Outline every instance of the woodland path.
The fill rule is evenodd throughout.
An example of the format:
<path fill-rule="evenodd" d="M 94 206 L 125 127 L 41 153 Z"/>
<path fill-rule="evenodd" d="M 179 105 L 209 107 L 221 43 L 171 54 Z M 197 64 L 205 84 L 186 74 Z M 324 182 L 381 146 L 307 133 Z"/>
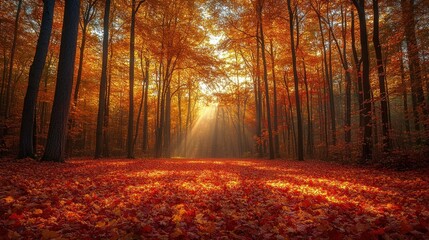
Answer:
<path fill-rule="evenodd" d="M 25 238 L 62 239 L 207 239 L 211 238 L 240 239 L 298 239 L 302 238 L 329 239 L 358 238 L 373 239 L 380 237 L 398 239 L 428 239 L 429 207 L 429 170 L 399 172 L 341 165 L 317 161 L 299 162 L 295 161 L 238 159 L 192 159 L 130 160 L 124 159 L 94 160 L 76 159 L 61 163 L 41 163 L 29 160 L 17 160 L 0 159 L 0 236 L 7 236 L 11 239 Z"/>

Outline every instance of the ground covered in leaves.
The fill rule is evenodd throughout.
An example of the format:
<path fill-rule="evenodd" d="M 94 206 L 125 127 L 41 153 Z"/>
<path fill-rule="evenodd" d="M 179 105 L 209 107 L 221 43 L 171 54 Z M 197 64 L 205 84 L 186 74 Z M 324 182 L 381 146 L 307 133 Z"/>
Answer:
<path fill-rule="evenodd" d="M 397 239 L 429 239 L 429 170 L 399 172 L 345 166 L 315 161 L 298 162 L 286 161 L 221 159 L 111 160 L 71 160 L 64 163 L 41 163 L 33 161 L 2 159 L 0 163 L 0 239 L 200 239 Z"/>

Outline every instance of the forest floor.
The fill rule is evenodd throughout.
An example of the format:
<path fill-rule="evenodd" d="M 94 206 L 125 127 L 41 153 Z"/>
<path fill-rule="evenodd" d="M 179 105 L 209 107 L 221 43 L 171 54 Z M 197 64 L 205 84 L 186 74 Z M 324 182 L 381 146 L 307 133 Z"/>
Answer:
<path fill-rule="evenodd" d="M 341 165 L 317 161 L 297 162 L 293 161 L 248 160 L 236 159 L 194 159 L 131 160 L 121 159 L 99 160 L 74 159 L 63 163 L 42 163 L 30 160 L 0 159 L 0 239 L 278 239 L 429 239 L 429 169 L 399 172 Z"/>

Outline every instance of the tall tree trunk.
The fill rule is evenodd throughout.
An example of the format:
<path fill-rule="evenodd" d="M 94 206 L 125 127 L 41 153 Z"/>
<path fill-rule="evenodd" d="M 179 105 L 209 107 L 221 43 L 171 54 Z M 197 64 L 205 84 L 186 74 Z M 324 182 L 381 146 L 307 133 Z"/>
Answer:
<path fill-rule="evenodd" d="M 102 64 L 102 71 L 101 76 L 99 96 L 98 113 L 97 118 L 96 141 L 95 158 L 100 158 L 103 154 L 103 139 L 104 125 L 106 105 L 107 81 L 107 69 L 109 48 L 109 32 L 110 22 L 109 24 L 110 16 L 110 7 L 111 1 L 107 0 L 105 2 L 105 6 L 103 24 L 103 41 Z"/>
<path fill-rule="evenodd" d="M 357 81 L 357 94 L 358 98 L 359 120 L 359 124 L 360 128 L 364 128 L 364 121 L 362 112 L 363 112 L 364 101 L 363 100 L 362 80 L 361 63 L 361 59 L 359 59 L 356 46 L 355 27 L 355 21 L 354 12 L 352 9 L 351 14 L 351 41 L 353 57 L 354 62 L 355 66 L 355 70 Z"/>
<path fill-rule="evenodd" d="M 408 139 L 408 141 L 411 140 L 411 130 L 409 117 L 408 102 L 407 85 L 405 81 L 405 75 L 404 62 L 402 50 L 402 41 L 399 47 L 400 55 L 400 63 L 401 83 L 402 87 L 403 103 L 403 111 L 405 127 Z"/>
<path fill-rule="evenodd" d="M 163 152 L 162 156 L 169 158 L 170 156 L 170 149 L 171 129 L 171 86 L 168 86 L 167 89 L 165 99 L 166 97 L 165 104 L 165 115 L 164 122 L 165 120 L 163 134 L 164 132 L 163 139 L 163 147 L 162 145 Z"/>
<path fill-rule="evenodd" d="M 332 139 L 334 146 L 336 143 L 336 127 L 335 110 L 334 97 L 333 90 L 332 77 L 330 69 L 331 69 L 331 64 L 328 65 L 328 60 L 327 51 L 325 45 L 325 39 L 324 32 L 322 26 L 322 21 L 320 13 L 317 10 L 318 14 L 318 19 L 319 29 L 321 36 L 321 41 L 323 56 L 324 72 L 325 82 L 326 80 L 328 86 L 329 102 L 329 106 L 331 122 L 331 129 Z M 331 57 L 331 47 L 330 41 L 328 41 L 329 45 L 329 51 Z"/>
<path fill-rule="evenodd" d="M 150 64 L 149 59 L 147 59 L 145 60 L 146 64 L 145 69 L 146 74 L 146 78 L 145 87 L 143 109 L 144 107 L 143 114 L 143 143 L 142 147 L 143 153 L 147 153 L 148 147 L 148 97 L 149 77 L 149 66 Z"/>
<path fill-rule="evenodd" d="M 297 123 L 297 127 L 298 131 L 297 136 L 297 159 L 301 161 L 304 160 L 303 143 L 303 133 L 302 120 L 300 100 L 299 93 L 299 82 L 297 69 L 295 43 L 293 32 L 294 32 L 294 24 L 293 22 L 294 14 L 291 7 L 291 0 L 288 0 L 287 3 L 288 7 L 289 19 L 289 24 L 290 36 L 292 57 L 293 69 L 294 82 L 295 94 L 296 105 Z"/>
<path fill-rule="evenodd" d="M 277 90 L 275 68 L 275 59 L 272 39 L 270 42 L 270 50 L 272 69 L 273 90 L 273 112 L 274 142 L 274 149 L 275 157 L 278 158 L 280 157 L 280 145 L 279 141 L 278 120 L 278 109 L 277 94 Z"/>
<path fill-rule="evenodd" d="M 27 91 L 24 100 L 19 145 L 19 151 L 18 158 L 35 157 L 36 152 L 34 139 L 33 137 L 35 133 L 35 111 L 40 81 L 46 61 L 52 29 L 53 19 L 55 0 L 45 0 L 44 2 L 42 20 L 39 36 L 36 48 L 36 52 L 32 64 L 30 68 Z"/>
<path fill-rule="evenodd" d="M 46 148 L 42 161 L 52 161 L 61 162 L 65 160 L 65 149 L 67 130 L 67 124 L 68 120 L 73 81 L 76 47 L 77 41 L 79 18 L 79 0 L 67 0 L 65 4 L 63 25 L 57 76 L 57 81 L 51 117 Z"/>
<path fill-rule="evenodd" d="M 268 79 L 266 55 L 265 54 L 265 43 L 262 18 L 263 6 L 262 0 L 258 0 L 258 15 L 259 27 L 260 31 L 259 32 L 260 36 L 261 52 L 263 64 L 263 73 L 265 90 L 266 110 L 267 123 L 268 131 L 268 141 L 269 155 L 269 159 L 274 159 L 275 156 L 274 151 L 272 128 L 270 107 Z"/>
<path fill-rule="evenodd" d="M 132 0 L 131 26 L 130 27 L 130 54 L 129 77 L 129 111 L 128 120 L 127 143 L 127 158 L 134 158 L 133 133 L 134 135 L 134 76 L 135 54 L 135 28 L 136 14 L 138 10 L 141 5 L 145 0 L 140 0 L 137 4 L 136 0 Z"/>
<path fill-rule="evenodd" d="M 311 103 L 311 98 L 309 92 L 309 88 L 308 83 L 306 66 L 304 56 L 302 60 L 303 66 L 304 75 L 303 78 L 305 87 L 306 95 L 307 115 L 307 125 L 308 129 L 307 134 L 307 153 L 310 157 L 313 155 L 314 149 L 313 128 L 312 120 Z"/>
<path fill-rule="evenodd" d="M 423 124 L 426 133 L 425 140 L 429 135 L 429 124 L 427 120 L 428 112 L 426 104 L 425 105 L 424 94 L 422 84 L 421 70 L 419 52 L 419 48 L 416 37 L 415 31 L 416 25 L 414 17 L 414 0 L 401 0 L 402 15 L 402 19 L 405 30 L 405 37 L 408 55 L 409 63 L 409 72 L 410 76 L 414 121 L 415 130 L 418 132 L 420 131 L 420 124 Z M 420 137 L 418 137 L 417 142 L 421 141 Z"/>
<path fill-rule="evenodd" d="M 373 0 L 373 10 L 374 14 L 373 27 L 374 28 L 373 33 L 373 42 L 375 50 L 376 56 L 377 67 L 380 92 L 381 116 L 382 122 L 383 148 L 383 152 L 387 152 L 390 148 L 390 141 L 389 130 L 390 126 L 388 113 L 388 101 L 387 94 L 385 77 L 386 77 L 385 71 L 383 63 L 383 59 L 381 45 L 379 37 L 379 9 L 378 0 Z"/>
<path fill-rule="evenodd" d="M 256 45 L 257 49 L 256 56 L 256 116 L 256 121 L 257 143 L 256 142 L 258 158 L 259 157 L 260 159 L 263 155 L 262 131 L 262 94 L 261 90 L 260 71 L 260 48 L 259 33 L 260 29 L 258 24 L 256 31 Z"/>
<path fill-rule="evenodd" d="M 349 69 L 349 65 L 347 57 L 347 43 L 346 45 L 347 37 L 347 12 L 343 12 L 343 7 L 341 7 L 342 25 L 342 38 L 343 42 L 342 49 L 343 68 L 345 73 L 345 81 L 346 79 L 345 88 L 346 101 L 345 108 L 345 141 L 348 145 L 351 141 L 351 114 L 352 110 L 351 97 L 351 92 L 352 86 L 351 75 Z"/>
<path fill-rule="evenodd" d="M 361 45 L 362 65 L 363 66 L 362 73 L 362 80 L 363 102 L 363 110 L 361 114 L 363 115 L 363 127 L 364 129 L 362 155 L 362 163 L 366 163 L 372 159 L 372 134 L 371 115 L 372 111 L 371 98 L 370 73 L 370 67 L 369 52 L 367 30 L 365 13 L 364 0 L 352 0 L 358 12 L 360 27 L 360 41 Z"/>
<path fill-rule="evenodd" d="M 6 120 L 9 118 L 11 101 L 12 80 L 12 76 L 14 64 L 14 60 L 16 49 L 18 33 L 20 14 L 22 7 L 22 0 L 18 1 L 17 11 L 15 17 L 14 27 L 13 38 L 9 62 L 8 78 L 6 91 L 5 110 L 4 115 Z"/>
<path fill-rule="evenodd" d="M 133 148 L 135 148 L 138 136 L 139 131 L 140 121 L 142 113 L 143 106 L 144 100 L 144 93 L 145 91 L 144 84 L 142 84 L 142 88 L 141 92 L 142 94 L 142 98 L 140 100 L 139 108 L 137 116 L 136 124 L 136 128 L 133 140 Z"/>

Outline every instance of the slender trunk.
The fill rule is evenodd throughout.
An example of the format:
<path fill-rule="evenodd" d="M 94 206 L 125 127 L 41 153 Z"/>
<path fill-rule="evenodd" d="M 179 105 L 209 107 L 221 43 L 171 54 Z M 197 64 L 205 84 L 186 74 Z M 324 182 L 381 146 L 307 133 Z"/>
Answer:
<path fill-rule="evenodd" d="M 261 52 L 263 64 L 263 73 L 265 90 L 266 110 L 267 121 L 268 129 L 268 139 L 269 155 L 269 159 L 274 159 L 275 156 L 274 151 L 273 139 L 272 132 L 270 103 L 269 96 L 269 92 L 267 66 L 265 51 L 265 42 L 263 30 L 262 15 L 263 7 L 263 3 L 259 0 L 258 2 L 259 4 L 258 8 L 260 36 Z"/>
<path fill-rule="evenodd" d="M 78 69 L 77 75 L 73 101 L 74 101 L 74 106 L 77 106 L 79 93 L 82 75 L 83 64 L 84 56 L 84 52 L 86 44 L 87 26 L 89 24 L 85 23 L 84 22 L 84 26 L 82 30 L 82 36 L 79 54 L 79 58 Z M 103 42 L 103 46 L 104 48 L 104 44 Z"/>
<path fill-rule="evenodd" d="M 351 11 L 351 41 L 353 56 L 353 58 L 355 66 L 355 71 L 357 79 L 357 93 L 358 97 L 359 113 L 359 124 L 360 128 L 364 128 L 364 121 L 362 112 L 363 112 L 364 101 L 363 100 L 362 77 L 361 66 L 361 61 L 358 57 L 357 49 L 356 47 L 355 26 L 355 22 L 354 11 Z"/>
<path fill-rule="evenodd" d="M 142 144 L 143 149 L 143 153 L 147 153 L 148 147 L 148 97 L 149 77 L 149 67 L 150 63 L 148 59 L 146 59 L 145 73 L 146 77 L 145 86 L 143 109 L 144 107 L 143 114 L 143 146 Z"/>
<path fill-rule="evenodd" d="M 313 133 L 313 129 L 311 108 L 311 98 L 309 93 L 309 89 L 307 76 L 307 72 L 306 67 L 305 60 L 303 57 L 302 61 L 304 74 L 303 78 L 305 87 L 306 95 L 307 115 L 307 125 L 308 129 L 307 134 L 307 154 L 311 157 L 313 154 L 314 146 Z"/>
<path fill-rule="evenodd" d="M 13 36 L 13 38 L 9 62 L 8 78 L 6 91 L 5 110 L 5 114 L 4 112 L 5 119 L 9 119 L 11 101 L 11 97 L 12 91 L 11 93 L 12 80 L 12 76 L 14 64 L 14 60 L 16 49 L 18 33 L 19 25 L 20 14 L 22 6 L 22 0 L 18 1 L 17 11 L 15 17 Z"/>
<path fill-rule="evenodd" d="M 420 124 L 423 124 L 425 131 L 425 139 L 429 134 L 429 124 L 426 119 L 428 115 L 428 110 L 424 98 L 424 94 L 422 85 L 421 68 L 420 64 L 419 47 L 418 45 L 415 31 L 416 25 L 414 17 L 414 0 L 401 0 L 402 16 L 403 23 L 405 30 L 405 37 L 408 55 L 409 63 L 409 70 L 411 86 L 412 101 L 414 117 L 414 123 L 415 129 L 418 133 L 420 130 Z M 420 136 L 418 137 L 417 142 L 421 142 Z"/>
<path fill-rule="evenodd" d="M 257 133 L 257 146 L 258 158 L 260 158 L 263 156 L 263 152 L 262 131 L 262 94 L 261 90 L 260 73 L 260 52 L 259 31 L 259 24 L 256 31 L 257 52 L 256 53 L 256 94 L 257 92 L 256 99 L 256 111 L 257 117 L 256 115 Z"/>
<path fill-rule="evenodd" d="M 166 157 L 170 157 L 170 148 L 171 128 L 171 87 L 169 86 L 168 85 L 166 94 L 165 111 L 165 117 L 164 129 L 163 131 L 164 133 L 163 138 L 164 136 L 163 147 L 163 155 Z"/>
<path fill-rule="evenodd" d="M 374 14 L 373 27 L 374 28 L 373 33 L 373 42 L 375 50 L 378 74 L 379 85 L 380 91 L 380 98 L 382 126 L 383 144 L 383 152 L 389 151 L 390 147 L 390 138 L 389 133 L 390 129 L 389 128 L 390 126 L 388 114 L 388 107 L 386 83 L 385 76 L 386 76 L 384 67 L 383 63 L 383 59 L 381 45 L 379 37 L 379 11 L 378 0 L 373 0 L 373 10 Z"/>
<path fill-rule="evenodd" d="M 133 143 L 133 147 L 134 149 L 137 141 L 139 129 L 140 121 L 142 113 L 142 111 L 144 100 L 144 93 L 145 91 L 144 84 L 142 84 L 142 88 L 141 93 L 142 91 L 142 96 L 140 100 L 139 108 L 137 116 L 136 124 L 135 135 L 134 133 Z"/>
<path fill-rule="evenodd" d="M 303 133 L 302 120 L 300 100 L 299 93 L 299 81 L 298 76 L 296 59 L 295 42 L 293 34 L 294 30 L 294 26 L 293 19 L 294 15 L 291 6 L 291 0 L 288 0 L 287 3 L 288 3 L 289 23 L 290 36 L 292 57 L 293 69 L 294 82 L 295 94 L 296 107 L 297 123 L 297 131 L 298 129 L 297 138 L 297 159 L 301 161 L 304 160 L 303 145 Z"/>
<path fill-rule="evenodd" d="M 362 63 L 363 67 L 362 72 L 362 79 L 363 101 L 363 112 L 361 113 L 363 116 L 363 123 L 364 133 L 363 138 L 362 159 L 362 163 L 366 163 L 372 159 L 372 127 L 371 122 L 372 118 L 371 115 L 372 111 L 371 98 L 370 73 L 370 69 L 369 50 L 368 41 L 365 12 L 364 0 L 352 0 L 357 10 L 360 24 L 360 39 L 361 47 Z"/>
<path fill-rule="evenodd" d="M 127 158 L 134 158 L 133 139 L 134 125 L 134 70 L 135 58 L 134 54 L 135 44 L 135 33 L 136 7 L 136 0 L 132 0 L 131 26 L 130 29 L 130 48 L 129 83 L 129 109 L 128 120 L 127 143 Z"/>
<path fill-rule="evenodd" d="M 38 130 L 41 134 L 45 133 L 45 130 L 47 122 L 48 115 L 47 117 L 48 112 L 48 103 L 46 100 L 42 100 L 41 104 L 39 129 Z M 45 68 L 44 73 L 44 84 L 43 91 L 45 95 L 45 97 L 48 91 L 48 81 L 50 76 L 49 72 L 51 68 L 53 56 L 53 52 L 51 52 L 49 58 L 48 63 Z"/>
<path fill-rule="evenodd" d="M 188 138 L 189 126 L 191 122 L 191 86 L 190 81 L 188 81 L 188 96 L 187 109 L 187 113 L 185 129 L 185 137 L 184 152 L 184 156 L 187 156 L 187 150 Z"/>
<path fill-rule="evenodd" d="M 288 132 L 288 141 L 289 139 L 288 151 L 290 155 L 295 155 L 296 150 L 291 151 L 291 145 L 293 145 L 293 148 L 294 150 L 297 143 L 295 128 L 295 124 L 294 120 L 292 104 L 289 88 L 288 86 L 286 72 L 283 77 L 283 79 L 286 90 L 288 100 L 289 108 L 287 109 L 285 109 L 287 116 L 287 110 L 289 110 L 289 112 L 290 116 L 287 122 L 289 123 Z M 289 136 L 292 135 L 292 137 Z M 285 105 L 286 107 L 286 102 Z"/>
<path fill-rule="evenodd" d="M 407 85 L 405 81 L 405 75 L 404 62 L 402 50 L 402 46 L 399 47 L 401 52 L 400 57 L 400 65 L 401 81 L 402 87 L 403 93 L 402 91 L 403 99 L 403 111 L 405 126 L 406 131 L 409 141 L 411 138 L 411 130 L 409 117 L 408 102 Z"/>
<path fill-rule="evenodd" d="M 351 141 L 351 114 L 352 110 L 351 101 L 351 83 L 352 85 L 351 79 L 351 75 L 349 69 L 349 64 L 347 58 L 347 46 L 346 42 L 347 38 L 347 13 L 343 12 L 343 8 L 341 6 L 342 24 L 342 37 L 343 41 L 342 50 L 343 67 L 345 74 L 345 81 L 346 79 L 345 88 L 346 101 L 345 112 L 345 141 L 348 145 Z"/>
<path fill-rule="evenodd" d="M 272 69 L 273 91 L 273 124 L 274 130 L 273 128 L 274 134 L 274 149 L 275 157 L 278 158 L 280 157 L 280 145 L 279 141 L 278 122 L 278 107 L 277 94 L 277 90 L 275 68 L 275 59 L 272 40 L 271 39 L 270 44 L 271 59 Z"/>
<path fill-rule="evenodd" d="M 107 81 L 107 72 L 109 39 L 109 28 L 110 24 L 109 22 L 110 16 L 109 18 L 110 12 L 110 6 L 111 0 L 106 0 L 105 5 L 103 25 L 104 29 L 103 36 L 103 42 L 102 65 L 102 71 L 100 85 L 99 98 L 98 111 L 97 122 L 96 137 L 96 141 L 95 158 L 100 158 L 103 154 L 103 134 L 105 130 L 104 125 L 106 105 Z M 75 97 L 77 97 L 76 92 L 75 93 Z"/>

